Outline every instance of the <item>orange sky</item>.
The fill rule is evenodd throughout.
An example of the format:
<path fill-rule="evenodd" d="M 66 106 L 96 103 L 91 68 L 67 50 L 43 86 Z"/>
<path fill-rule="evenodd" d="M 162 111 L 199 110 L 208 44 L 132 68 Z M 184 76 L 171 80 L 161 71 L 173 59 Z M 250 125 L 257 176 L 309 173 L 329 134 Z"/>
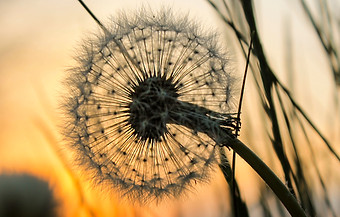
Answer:
<path fill-rule="evenodd" d="M 82 208 L 74 181 L 58 156 L 55 151 L 61 148 L 60 138 L 56 125 L 58 118 L 57 110 L 62 77 L 66 68 L 72 65 L 72 57 L 75 48 L 85 35 L 94 30 L 98 30 L 92 19 L 86 14 L 77 1 L 55 1 L 33 0 L 29 4 L 25 1 L 0 1 L 0 33 L 1 37 L 0 44 L 0 157 L 0 172 L 24 172 L 31 173 L 49 181 L 55 190 L 62 216 L 89 216 L 89 210 L 93 211 L 96 216 L 135 216 L 142 212 L 144 216 L 155 216 L 152 212 L 161 212 L 150 209 L 132 208 L 128 205 L 117 204 L 117 199 L 111 199 L 106 195 L 102 196 L 102 192 L 96 193 L 85 181 L 81 183 L 89 207 Z M 102 3 L 95 8 L 99 17 L 105 18 L 111 14 L 107 7 L 108 3 L 112 9 L 112 13 L 121 7 L 126 9 L 135 4 L 137 1 L 126 1 L 124 6 L 106 0 L 106 4 Z M 204 196 L 213 197 L 212 187 L 207 186 L 209 193 L 200 193 L 201 197 L 197 197 L 187 204 L 191 207 L 195 207 L 195 201 Z M 166 204 L 165 208 L 169 214 L 178 212 L 173 204 L 170 210 Z M 207 206 L 201 208 L 201 212 L 211 212 L 214 208 Z M 89 1 L 89 6 L 95 3 Z"/>
<path fill-rule="evenodd" d="M 0 135 L 0 171 L 27 171 L 50 181 L 55 188 L 63 211 L 67 212 L 67 216 L 87 216 L 87 210 L 79 207 L 78 195 L 72 179 L 56 153 L 56 149 L 60 149 L 61 139 L 56 126 L 58 119 L 58 103 L 62 77 L 65 69 L 73 64 L 71 58 L 78 43 L 87 33 L 98 29 L 93 21 L 81 7 L 77 1 L 62 0 L 58 1 L 34 0 L 28 2 L 23 0 L 0 1 Z M 328 136 L 335 136 L 336 132 L 325 130 L 330 119 L 329 115 L 332 111 L 332 99 L 329 93 L 331 89 L 327 83 L 331 79 L 330 75 L 323 75 L 321 87 L 325 84 L 325 88 L 319 88 L 315 82 L 320 79 L 320 75 L 313 72 L 327 67 L 324 59 L 318 59 L 317 54 L 320 50 L 319 46 L 309 45 L 298 38 L 296 43 L 300 43 L 306 49 L 312 49 L 310 56 L 305 56 L 298 60 L 304 65 L 296 68 L 307 67 L 311 76 L 295 78 L 299 80 L 305 79 L 313 91 L 308 93 L 301 92 L 296 95 L 301 102 L 307 97 L 311 98 L 316 93 L 322 97 L 314 97 L 315 102 L 308 102 L 307 111 L 322 127 L 323 132 L 329 132 Z M 195 216 L 195 213 L 209 213 L 213 216 L 214 211 L 219 209 L 216 198 L 226 199 L 217 189 L 224 189 L 223 179 L 219 173 L 210 185 L 199 188 L 197 195 L 185 203 L 190 208 L 187 215 Z M 87 200 L 98 216 L 105 216 L 114 213 L 118 216 L 136 215 L 140 212 L 144 212 L 146 216 L 157 216 L 157 212 L 162 214 L 162 209 L 156 210 L 156 215 L 149 209 L 131 209 L 126 205 L 117 205 L 116 199 L 101 198 L 100 193 L 89 190 L 89 186 L 82 182 Z M 281 31 L 273 22 L 281 22 L 283 17 L 275 17 L 269 22 L 264 15 L 259 17 L 259 22 L 265 26 L 272 26 L 259 28 L 263 33 L 264 40 L 269 40 L 268 52 L 273 65 L 284 72 L 278 51 L 282 48 L 277 38 L 272 35 L 274 31 Z M 217 27 L 216 17 L 205 1 L 201 0 L 191 0 L 183 3 L 179 0 L 175 1 L 164 1 L 176 9 L 180 9 L 185 12 L 190 11 L 193 17 L 198 16 L 204 23 Z M 95 1 L 87 0 L 88 4 L 101 20 L 122 9 L 136 8 L 138 0 L 114 1 Z M 259 191 L 250 187 L 256 176 L 243 162 L 239 161 L 239 176 L 247 193 L 247 200 L 252 201 Z M 170 210 L 169 216 L 178 214 L 180 207 L 172 205 L 166 205 L 163 209 Z M 289 11 L 286 6 L 272 4 L 272 10 L 281 10 L 281 16 Z M 259 11 L 270 15 L 264 0 L 259 5 Z M 243 70 L 243 60 L 234 60 L 236 70 Z M 339 128 L 339 123 L 330 121 L 335 130 Z M 145 1 L 153 7 L 157 1 Z M 328 111 L 320 115 L 320 108 Z M 248 106 L 253 104 L 252 100 L 248 99 Z M 312 43 L 315 38 L 307 38 Z M 256 121 L 251 124 L 256 128 Z M 246 107 L 244 112 L 249 112 Z M 312 62 L 309 58 L 315 58 Z"/>

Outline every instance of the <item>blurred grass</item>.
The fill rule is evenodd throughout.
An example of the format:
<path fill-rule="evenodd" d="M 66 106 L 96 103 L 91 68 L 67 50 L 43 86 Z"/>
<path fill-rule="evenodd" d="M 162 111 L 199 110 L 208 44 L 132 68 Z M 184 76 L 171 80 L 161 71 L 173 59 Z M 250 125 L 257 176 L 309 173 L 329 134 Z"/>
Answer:
<path fill-rule="evenodd" d="M 267 135 L 271 142 L 272 149 L 284 175 L 284 181 L 292 194 L 296 196 L 309 216 L 336 216 L 334 205 L 332 205 L 324 175 L 321 173 L 319 168 L 321 159 L 317 159 L 315 153 L 316 143 L 312 141 L 311 131 L 318 135 L 323 142 L 324 148 L 328 149 L 327 157 L 335 159 L 336 163 L 339 164 L 340 159 L 338 154 L 334 148 L 335 144 L 331 144 L 308 116 L 304 109 L 296 101 L 293 96 L 291 91 L 279 80 L 275 71 L 269 63 L 265 52 L 263 48 L 263 42 L 258 32 L 258 24 L 253 1 L 240 0 L 242 1 L 208 0 L 207 1 L 225 24 L 225 32 L 234 34 L 234 38 L 238 43 L 238 48 L 246 59 L 246 51 L 251 34 L 254 33 L 254 42 L 253 57 L 250 62 L 250 67 L 252 72 L 258 95 L 262 103 L 262 108 L 266 115 L 263 122 L 268 124 L 270 128 Z M 339 86 L 339 64 L 340 60 L 338 55 L 339 51 L 338 41 L 335 40 L 334 35 L 339 35 L 339 25 L 333 25 L 337 18 L 332 14 L 326 1 L 316 1 L 322 14 L 318 17 L 325 18 L 321 21 L 317 21 L 317 16 L 312 14 L 306 2 L 301 0 L 302 7 L 311 23 L 326 53 L 320 55 L 325 55 L 329 61 L 333 75 L 335 85 Z M 259 202 L 262 206 L 263 216 L 274 216 L 277 210 L 280 216 L 285 216 L 280 203 L 276 203 L 277 205 L 276 209 L 268 205 L 269 196 L 267 188 L 262 188 L 260 195 Z M 293 76 L 293 68 L 294 59 L 290 42 L 290 35 L 286 35 L 286 62 L 287 74 L 290 78 L 289 81 L 295 83 Z M 334 89 L 336 98 L 338 101 L 338 94 Z M 306 148 L 310 154 L 306 158 Z M 287 84 L 293 89 L 293 84 L 289 83 Z M 317 193 L 315 189 L 322 189 Z M 286 28 L 286 34 L 290 30 Z M 335 113 L 333 117 L 339 117 Z M 294 84 L 303 86 L 305 84 Z M 306 170 L 313 170 L 313 173 Z M 322 25 L 326 22 L 327 25 Z"/>
<path fill-rule="evenodd" d="M 339 54 L 340 50 L 340 43 L 339 39 L 340 35 L 340 18 L 336 12 L 330 10 L 330 6 L 327 0 L 314 1 L 318 10 L 318 14 L 313 14 L 310 7 L 305 0 L 299 0 L 305 13 L 314 29 L 315 33 L 318 37 L 321 44 L 325 52 L 324 56 L 327 55 L 327 59 L 332 70 L 334 81 L 339 88 L 340 86 L 340 58 Z"/>

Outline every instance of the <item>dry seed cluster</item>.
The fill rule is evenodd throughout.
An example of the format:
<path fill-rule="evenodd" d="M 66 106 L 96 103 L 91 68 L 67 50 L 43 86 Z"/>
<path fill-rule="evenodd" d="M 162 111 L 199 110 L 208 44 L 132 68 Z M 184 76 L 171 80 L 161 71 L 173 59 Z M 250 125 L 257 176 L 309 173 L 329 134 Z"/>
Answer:
<path fill-rule="evenodd" d="M 114 186 L 130 197 L 141 199 L 152 198 L 160 198 L 164 195 L 178 195 L 192 183 L 206 179 L 212 167 L 217 161 L 216 140 L 211 139 L 221 126 L 233 128 L 233 123 L 229 114 L 232 97 L 234 79 L 228 69 L 226 56 L 219 51 L 215 35 L 202 33 L 199 27 L 185 17 L 174 16 L 169 9 L 156 14 L 149 11 L 142 11 L 132 16 L 122 15 L 107 27 L 109 31 L 102 35 L 85 42 L 80 55 L 76 57 L 78 65 L 70 70 L 66 83 L 71 93 L 63 105 L 66 109 L 67 123 L 65 134 L 70 140 L 71 147 L 77 150 L 77 157 L 90 171 L 94 171 L 96 181 L 105 182 Z"/>

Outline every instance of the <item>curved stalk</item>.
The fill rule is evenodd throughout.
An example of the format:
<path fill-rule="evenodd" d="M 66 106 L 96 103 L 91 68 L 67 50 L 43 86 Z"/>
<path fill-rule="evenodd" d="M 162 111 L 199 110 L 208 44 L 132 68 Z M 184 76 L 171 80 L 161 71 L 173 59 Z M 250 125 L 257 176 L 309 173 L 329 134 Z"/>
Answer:
<path fill-rule="evenodd" d="M 286 208 L 291 215 L 291 216 L 302 217 L 306 217 L 306 214 L 299 204 L 295 197 L 291 194 L 287 188 L 269 167 L 250 149 L 243 143 L 239 140 L 230 138 L 224 145 L 231 148 L 247 162 L 257 173 L 265 182 L 272 190 Z"/>
<path fill-rule="evenodd" d="M 178 101 L 175 101 L 174 111 L 171 112 L 169 121 L 176 124 L 182 125 L 197 132 L 204 133 L 216 142 L 216 143 L 226 147 L 231 148 L 247 162 L 258 174 L 273 191 L 293 217 L 305 217 L 307 216 L 295 197 L 269 167 L 249 148 L 232 134 L 232 130 L 235 129 L 235 123 L 236 119 L 231 116 L 223 116 L 223 114 L 211 111 L 208 109 L 190 103 Z"/>

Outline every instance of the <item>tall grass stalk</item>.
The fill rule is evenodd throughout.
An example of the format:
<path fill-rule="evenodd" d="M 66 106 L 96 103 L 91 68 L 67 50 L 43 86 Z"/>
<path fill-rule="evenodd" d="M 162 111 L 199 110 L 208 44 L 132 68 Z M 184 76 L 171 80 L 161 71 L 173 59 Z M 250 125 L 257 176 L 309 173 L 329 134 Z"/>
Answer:
<path fill-rule="evenodd" d="M 227 27 L 227 31 L 234 33 L 235 37 L 239 44 L 239 48 L 244 56 L 247 56 L 245 50 L 250 45 L 246 42 L 250 37 L 250 33 L 254 31 L 254 45 L 253 54 L 254 58 L 250 62 L 250 66 L 260 99 L 264 110 L 271 126 L 271 132 L 267 133 L 271 141 L 271 145 L 284 175 L 285 182 L 293 195 L 300 201 L 302 206 L 310 216 L 324 215 L 328 213 L 332 216 L 337 216 L 331 204 L 330 199 L 326 185 L 320 171 L 314 152 L 315 147 L 311 142 L 310 135 L 306 132 L 314 131 L 320 138 L 328 150 L 329 156 L 339 163 L 340 159 L 338 154 L 332 145 L 321 132 L 313 121 L 309 118 L 304 110 L 296 101 L 291 92 L 278 78 L 274 70 L 268 62 L 258 30 L 255 14 L 254 2 L 245 0 L 235 1 L 215 0 L 217 1 L 207 0 Z M 337 46 L 339 42 L 335 40 L 334 35 L 338 35 L 339 31 L 338 25 L 335 25 L 337 19 L 330 9 L 327 1 L 321 1 L 317 3 L 320 8 L 322 21 L 317 21 L 316 16 L 312 14 L 308 6 L 305 1 L 301 0 L 302 7 L 311 23 L 324 49 L 333 73 L 335 85 L 339 85 L 339 46 Z M 307 161 L 303 158 L 305 146 L 301 147 L 301 139 L 297 137 L 295 132 L 299 130 L 304 135 L 304 139 L 311 154 L 311 161 Z M 313 190 L 316 186 L 321 188 L 323 197 L 322 210 L 320 207 L 317 193 Z M 313 179 L 305 169 L 307 165 L 315 171 L 317 182 L 313 183 L 309 180 Z M 272 215 L 272 210 L 268 208 L 262 196 L 261 201 L 263 205 L 264 214 L 268 216 Z M 290 153 L 286 150 L 292 150 Z"/>

